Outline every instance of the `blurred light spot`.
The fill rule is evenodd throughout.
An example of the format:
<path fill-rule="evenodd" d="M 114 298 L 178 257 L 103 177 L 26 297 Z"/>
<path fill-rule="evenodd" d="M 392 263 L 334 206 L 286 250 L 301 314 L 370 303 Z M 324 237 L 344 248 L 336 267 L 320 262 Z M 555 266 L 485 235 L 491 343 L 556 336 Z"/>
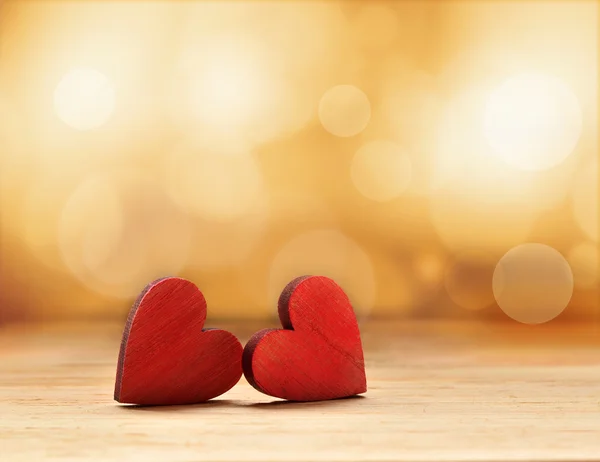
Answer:
<path fill-rule="evenodd" d="M 273 89 L 269 87 L 270 81 L 265 74 L 267 67 L 266 57 L 260 51 L 248 46 L 242 49 L 233 41 L 220 42 L 216 41 L 209 47 L 203 48 L 200 54 L 188 56 L 189 61 L 184 64 L 189 66 L 191 71 L 199 71 L 195 74 L 190 73 L 191 81 L 191 91 L 189 100 L 193 114 L 200 122 L 217 127 L 239 127 L 249 122 L 264 110 L 264 104 L 272 99 L 271 93 Z"/>
<path fill-rule="evenodd" d="M 59 227 L 59 244 L 64 261 L 73 274 L 88 287 L 102 294 L 123 298 L 133 297 L 149 282 L 158 277 L 177 274 L 183 267 L 188 257 L 190 234 L 187 221 L 152 182 L 136 174 L 126 172 L 119 175 L 99 175 L 85 181 L 74 191 L 64 207 Z"/>
<path fill-rule="evenodd" d="M 485 208 L 509 208 L 516 214 L 533 218 L 542 210 L 555 207 L 563 201 L 568 191 L 572 173 L 570 164 L 563 164 L 561 168 L 538 172 L 516 170 L 493 153 L 481 127 L 489 92 L 489 87 L 475 85 L 452 99 L 443 111 L 436 137 L 436 157 L 432 167 L 432 189 L 462 194 L 475 204 L 480 204 Z"/>
<path fill-rule="evenodd" d="M 535 243 L 526 243 L 513 248 L 502 257 L 496 266 L 493 278 L 493 288 L 494 296 L 499 306 L 508 316 L 517 321 L 528 324 L 537 324 L 549 321 L 561 314 L 568 304 L 571 298 L 573 290 L 573 276 L 570 266 L 563 256 L 553 248 L 546 245 Z"/>
<path fill-rule="evenodd" d="M 65 74 L 56 87 L 54 95 L 54 107 L 59 118 L 66 124 L 78 130 L 89 130 L 97 128 L 105 124 L 115 109 L 115 90 L 112 84 L 106 76 L 94 69 L 83 68 L 72 70 Z"/>
<path fill-rule="evenodd" d="M 453 98 L 444 110 L 437 132 L 435 161 L 432 166 L 430 204 L 431 221 L 443 242 L 451 250 L 464 250 L 484 248 L 493 253 L 521 243 L 526 240 L 543 205 L 550 204 L 546 196 L 551 196 L 553 201 L 561 197 L 555 193 L 562 189 L 554 183 L 545 184 L 537 190 L 528 172 L 516 171 L 496 157 L 487 153 L 492 149 L 487 144 L 482 130 L 477 129 L 481 125 L 485 107 L 486 88 L 475 86 Z"/>
<path fill-rule="evenodd" d="M 408 187 L 411 179 L 411 160 L 405 151 L 399 146 L 392 142 L 383 140 L 369 142 L 361 147 L 354 156 L 351 168 L 351 178 L 359 192 L 369 199 L 377 201 L 387 201 L 395 198 L 402 194 Z"/>
<path fill-rule="evenodd" d="M 264 215 L 267 210 L 267 199 L 261 172 L 254 158 L 249 155 L 221 155 L 217 152 L 200 150 L 189 146 L 180 146 L 167 158 L 166 173 L 167 189 L 175 202 L 187 212 L 207 220 L 227 222 L 243 216 Z"/>
<path fill-rule="evenodd" d="M 447 269 L 445 280 L 445 286 L 448 294 L 454 303 L 463 308 L 475 311 L 485 308 L 493 304 L 494 299 L 491 287 L 491 283 L 493 274 L 493 265 L 486 262 L 478 257 L 471 256 L 467 254 L 464 254 L 459 256 L 456 262 Z"/>
<path fill-rule="evenodd" d="M 224 155 L 219 151 L 184 144 L 176 148 L 166 160 L 165 177 L 165 188 L 175 203 L 184 211 L 189 214 L 193 228 L 193 244 L 190 249 L 189 266 L 194 268 L 211 269 L 239 264 L 246 259 L 261 238 L 269 218 L 269 203 L 261 171 L 255 159 L 248 154 Z"/>
<path fill-rule="evenodd" d="M 597 246 L 589 242 L 585 242 L 573 247 L 569 253 L 568 260 L 573 273 L 575 285 L 584 288 L 594 288 L 598 282 L 599 272 L 599 251 Z"/>
<path fill-rule="evenodd" d="M 286 76 L 287 69 L 283 66 L 275 50 L 255 38 L 241 37 L 235 33 L 227 34 L 223 33 L 204 37 L 191 37 L 191 42 L 183 51 L 176 64 L 172 86 L 167 96 L 172 119 L 187 132 L 194 133 L 200 145 L 219 151 L 247 150 L 270 139 L 298 129 L 307 123 L 313 115 L 314 108 L 304 92 L 299 90 Z"/>
<path fill-rule="evenodd" d="M 413 266 L 417 276 L 424 284 L 433 285 L 440 283 L 443 278 L 445 265 L 445 261 L 435 254 L 429 253 L 424 253 L 417 256 L 413 263 Z"/>
<path fill-rule="evenodd" d="M 600 206 L 598 199 L 599 190 L 598 187 L 598 165 L 596 160 L 588 163 L 575 178 L 574 187 L 572 198 L 573 204 L 573 214 L 578 225 L 588 238 L 594 241 L 598 241 L 598 236 L 599 232 L 598 225 L 598 209 Z"/>
<path fill-rule="evenodd" d="M 61 225 L 70 238 L 79 239 L 81 264 L 92 273 L 102 266 L 110 256 L 121 237 L 123 225 L 123 214 L 122 205 L 117 191 L 113 185 L 106 181 L 94 179 L 80 185 L 70 198 L 64 210 Z M 88 214 L 85 208 L 93 204 L 93 214 Z"/>
<path fill-rule="evenodd" d="M 300 5 L 294 2 L 193 2 L 177 8 L 182 13 L 178 25 L 178 42 L 183 44 L 183 56 L 175 71 L 183 77 L 174 81 L 176 88 L 172 115 L 186 125 L 184 130 L 196 132 L 204 138 L 211 137 L 220 142 L 232 137 L 251 146 L 298 131 L 316 117 L 315 102 L 322 96 L 324 85 L 337 75 L 347 75 L 343 67 L 352 52 L 347 45 L 345 32 L 346 22 L 334 2 L 305 2 Z M 224 96 L 225 104 L 216 108 L 217 113 L 215 117 L 198 102 L 219 100 Z M 215 76 L 224 75 L 223 83 L 218 83 L 215 97 L 208 93 Z M 245 91 L 240 100 L 231 104 L 233 95 L 239 94 L 240 89 Z M 223 95 L 224 86 L 236 88 L 232 94 Z M 199 130 L 199 125 L 206 126 L 208 130 Z M 195 93 L 196 101 L 189 97 Z"/>
<path fill-rule="evenodd" d="M 354 35 L 357 39 L 365 48 L 370 49 L 384 48 L 390 45 L 397 36 L 399 23 L 396 13 L 393 9 L 387 6 L 374 4 L 376 5 L 366 5 L 361 8 L 356 17 L 354 27 Z"/>
<path fill-rule="evenodd" d="M 541 74 L 525 73 L 513 77 L 509 79 L 492 92 L 487 105 L 485 116 L 485 134 L 490 145 L 501 159 L 513 167 L 525 170 L 543 170 L 551 168 L 563 162 L 575 148 L 582 131 L 582 114 L 580 105 L 574 93 L 567 85 L 557 78 Z"/>
<path fill-rule="evenodd" d="M 275 257 L 271 265 L 268 289 L 270 303 L 276 310 L 278 297 L 286 284 L 296 277 L 304 275 L 320 275 L 330 277 L 344 289 L 351 301 L 355 311 L 359 317 L 366 316 L 372 308 L 375 298 L 375 279 L 371 261 L 369 257 L 353 240 L 336 230 L 315 230 L 295 237 L 286 244 Z"/>
<path fill-rule="evenodd" d="M 350 85 L 339 85 L 330 89 L 322 96 L 319 106 L 319 118 L 324 128 L 333 135 L 341 137 L 350 137 L 359 133 L 365 129 L 371 117 L 371 106 L 368 98 L 361 90 L 354 86 Z"/>

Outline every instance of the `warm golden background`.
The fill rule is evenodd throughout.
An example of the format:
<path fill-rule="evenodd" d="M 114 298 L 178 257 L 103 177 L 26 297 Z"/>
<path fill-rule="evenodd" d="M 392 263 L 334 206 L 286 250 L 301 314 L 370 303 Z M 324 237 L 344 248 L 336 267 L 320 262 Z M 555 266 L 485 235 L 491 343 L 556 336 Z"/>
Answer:
<path fill-rule="evenodd" d="M 576 319 L 595 320 L 598 307 L 598 2 L 588 1 L 283 1 L 187 2 L 6 0 L 0 3 L 0 174 L 1 228 L 0 321 L 123 318 L 136 294 L 153 278 L 177 274 L 194 280 L 206 294 L 212 318 L 261 318 L 273 315 L 278 293 L 292 277 L 306 273 L 332 276 L 347 290 L 359 315 L 474 318 L 532 323 Z"/>

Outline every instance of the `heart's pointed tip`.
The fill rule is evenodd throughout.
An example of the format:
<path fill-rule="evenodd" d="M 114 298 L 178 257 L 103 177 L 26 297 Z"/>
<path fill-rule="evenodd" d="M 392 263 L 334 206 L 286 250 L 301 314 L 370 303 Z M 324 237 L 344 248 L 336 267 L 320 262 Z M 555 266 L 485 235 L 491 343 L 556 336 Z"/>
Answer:
<path fill-rule="evenodd" d="M 119 385 L 120 381 L 118 377 L 115 386 L 115 388 L 113 394 L 113 398 L 116 402 L 120 402 L 120 394 Z"/>
<path fill-rule="evenodd" d="M 194 395 L 181 397 L 172 396 L 163 396 L 149 395 L 143 392 L 139 392 L 133 391 L 113 397 L 116 402 L 127 407 L 150 407 L 169 406 L 192 405 L 202 404 L 210 401 L 222 395 L 231 389 L 237 381 L 226 390 L 207 394 Z"/>
<path fill-rule="evenodd" d="M 124 405 L 134 405 L 139 404 L 134 401 L 136 400 L 126 399 L 120 392 L 119 394 L 115 393 L 114 400 L 116 402 L 119 404 Z"/>

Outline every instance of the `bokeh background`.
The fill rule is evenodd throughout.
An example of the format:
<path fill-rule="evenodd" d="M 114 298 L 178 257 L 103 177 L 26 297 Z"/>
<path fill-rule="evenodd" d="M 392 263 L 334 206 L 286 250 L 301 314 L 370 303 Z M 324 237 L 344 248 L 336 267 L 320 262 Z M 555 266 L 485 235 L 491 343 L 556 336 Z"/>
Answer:
<path fill-rule="evenodd" d="M 273 317 L 278 294 L 289 280 L 301 274 L 322 274 L 335 278 L 348 293 L 361 319 L 383 317 L 450 318 L 531 324 L 596 320 L 599 308 L 598 233 L 598 3 L 593 1 L 186 1 L 103 1 L 3 0 L 0 9 L 0 322 L 123 319 L 137 293 L 153 278 L 176 274 L 197 282 L 207 297 L 211 319 L 256 319 Z"/>

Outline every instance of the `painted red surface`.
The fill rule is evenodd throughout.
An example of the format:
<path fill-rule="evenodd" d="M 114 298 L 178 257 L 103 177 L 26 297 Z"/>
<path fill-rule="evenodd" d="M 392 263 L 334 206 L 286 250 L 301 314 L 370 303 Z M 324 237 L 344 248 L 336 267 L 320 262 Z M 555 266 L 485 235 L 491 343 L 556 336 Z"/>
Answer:
<path fill-rule="evenodd" d="M 200 290 L 192 283 L 184 279 L 172 277 L 154 281 L 141 294 L 131 310 L 124 331 L 118 363 L 114 397 L 117 402 L 144 405 L 166 405 L 199 403 L 223 394 L 238 382 L 242 374 L 241 362 L 242 346 L 235 336 L 227 331 L 214 329 L 203 330 L 207 312 L 206 300 Z"/>
<path fill-rule="evenodd" d="M 366 392 L 367 388 L 362 346 L 357 321 L 349 299 L 342 289 L 331 279 L 319 276 L 305 276 L 294 280 L 285 288 L 279 299 L 279 315 L 283 329 L 266 329 L 255 334 L 245 347 L 243 355 L 243 366 L 245 377 L 254 388 L 268 395 L 294 401 L 314 401 L 347 397 Z"/>

